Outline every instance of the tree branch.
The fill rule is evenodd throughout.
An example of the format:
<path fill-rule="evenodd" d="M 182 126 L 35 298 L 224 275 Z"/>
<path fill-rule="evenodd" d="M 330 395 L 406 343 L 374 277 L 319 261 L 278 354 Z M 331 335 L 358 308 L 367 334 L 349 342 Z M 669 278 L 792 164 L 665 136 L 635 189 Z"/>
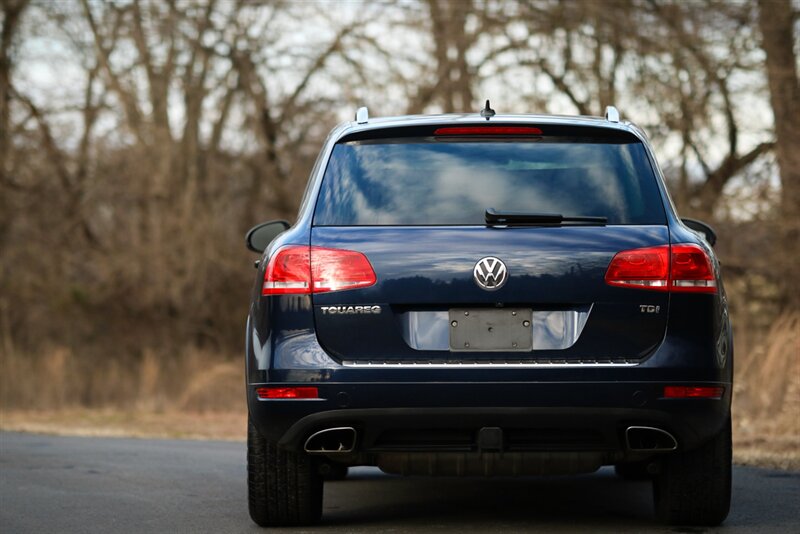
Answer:
<path fill-rule="evenodd" d="M 130 126 L 137 138 L 142 144 L 147 145 L 148 141 L 141 129 L 142 121 L 142 116 L 135 98 L 123 88 L 121 83 L 118 77 L 111 67 L 109 60 L 110 51 L 105 48 L 103 44 L 99 29 L 92 14 L 87 0 L 81 0 L 82 7 L 93 37 L 94 46 L 96 53 L 97 59 L 109 82 L 113 91 L 116 93 L 123 105 Z"/>

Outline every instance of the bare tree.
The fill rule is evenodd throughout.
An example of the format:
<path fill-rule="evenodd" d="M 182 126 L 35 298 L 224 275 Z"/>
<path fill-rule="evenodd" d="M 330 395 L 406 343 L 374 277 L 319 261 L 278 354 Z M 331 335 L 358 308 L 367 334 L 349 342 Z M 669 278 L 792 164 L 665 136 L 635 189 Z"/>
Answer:
<path fill-rule="evenodd" d="M 0 164 L 0 172 L 4 177 L 5 163 L 5 157 L 10 136 L 9 125 L 10 119 L 9 105 L 11 98 L 12 49 L 21 17 L 29 0 L 11 0 L 4 5 L 2 24 L 2 29 L 0 35 Z"/>
<path fill-rule="evenodd" d="M 467 54 L 480 36 L 479 32 L 466 30 L 467 17 L 475 13 L 475 7 L 472 0 L 453 2 L 445 0 L 427 0 L 424 18 L 429 25 L 428 33 L 433 43 L 434 70 L 429 74 L 430 80 L 420 85 L 408 105 L 408 113 L 417 113 L 435 102 L 439 103 L 443 111 L 447 113 L 471 110 L 474 106 L 472 92 L 475 81 L 472 68 L 468 63 Z"/>
<path fill-rule="evenodd" d="M 763 47 L 766 54 L 766 70 L 775 125 L 776 143 L 776 156 L 781 176 L 781 204 L 784 238 L 781 246 L 787 248 L 790 256 L 794 256 L 784 267 L 786 306 L 795 310 L 800 303 L 800 282 L 792 271 L 796 269 L 796 256 L 800 251 L 800 150 L 800 88 L 798 84 L 797 61 L 794 50 L 797 41 L 792 28 L 799 14 L 793 10 L 789 0 L 759 0 L 759 26 L 761 30 Z"/>
<path fill-rule="evenodd" d="M 29 0 L 15 0 L 4 4 L 3 12 L 2 27 L 0 35 L 0 193 L 0 236 L 0 247 L 4 240 L 10 220 L 10 212 L 11 208 L 8 204 L 8 190 L 13 184 L 7 175 L 9 168 L 7 161 L 9 146 L 11 139 L 10 104 L 13 90 L 11 85 L 13 62 L 12 51 L 20 20 Z"/>

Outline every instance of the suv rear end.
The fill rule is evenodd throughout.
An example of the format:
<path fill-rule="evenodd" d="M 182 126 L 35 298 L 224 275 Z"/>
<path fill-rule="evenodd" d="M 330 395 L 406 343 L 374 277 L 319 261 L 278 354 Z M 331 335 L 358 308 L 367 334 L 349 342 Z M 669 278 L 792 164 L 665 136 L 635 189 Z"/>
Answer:
<path fill-rule="evenodd" d="M 343 473 L 348 465 L 373 465 L 392 473 L 422 475 L 525 475 L 593 472 L 603 465 L 615 465 L 620 476 L 652 476 L 657 514 L 670 523 L 717 524 L 727 516 L 730 494 L 730 420 L 732 340 L 719 266 L 707 241 L 678 220 L 645 135 L 629 124 L 594 118 L 459 115 L 374 120 L 343 124 L 331 133 L 313 170 L 296 224 L 270 242 L 260 263 L 247 328 L 247 387 L 250 422 L 248 443 L 250 514 L 261 525 L 309 523 L 321 516 L 323 477 Z M 262 250 L 275 225 L 251 230 L 250 247 Z"/>

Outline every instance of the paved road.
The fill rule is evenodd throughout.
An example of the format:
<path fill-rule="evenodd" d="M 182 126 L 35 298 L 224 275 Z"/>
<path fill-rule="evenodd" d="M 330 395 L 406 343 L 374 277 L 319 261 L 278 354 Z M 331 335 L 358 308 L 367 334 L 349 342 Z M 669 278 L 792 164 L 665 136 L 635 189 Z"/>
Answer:
<path fill-rule="evenodd" d="M 24 532 L 246 532 L 260 531 L 250 521 L 246 509 L 244 444 L 220 442 L 56 437 L 0 432 L 0 533 Z M 389 477 L 374 469 L 359 468 L 345 481 L 325 484 L 324 524 L 313 530 L 290 530 L 294 532 L 318 531 L 335 532 L 553 532 L 704 532 L 700 529 L 670 529 L 654 525 L 649 484 L 618 480 L 608 468 L 589 476 L 515 479 L 436 479 Z M 735 469 L 732 513 L 721 532 L 800 533 L 800 474 L 741 467 Z"/>

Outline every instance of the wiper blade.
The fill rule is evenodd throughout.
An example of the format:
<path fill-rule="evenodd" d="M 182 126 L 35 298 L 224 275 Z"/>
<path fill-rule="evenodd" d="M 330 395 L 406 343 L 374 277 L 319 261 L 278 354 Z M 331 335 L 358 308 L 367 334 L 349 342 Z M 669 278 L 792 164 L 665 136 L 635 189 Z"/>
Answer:
<path fill-rule="evenodd" d="M 493 208 L 487 208 L 485 212 L 485 220 L 488 225 L 560 225 L 564 223 L 582 223 L 594 225 L 605 225 L 607 221 L 607 217 L 591 216 L 564 216 L 559 214 L 498 211 Z"/>

